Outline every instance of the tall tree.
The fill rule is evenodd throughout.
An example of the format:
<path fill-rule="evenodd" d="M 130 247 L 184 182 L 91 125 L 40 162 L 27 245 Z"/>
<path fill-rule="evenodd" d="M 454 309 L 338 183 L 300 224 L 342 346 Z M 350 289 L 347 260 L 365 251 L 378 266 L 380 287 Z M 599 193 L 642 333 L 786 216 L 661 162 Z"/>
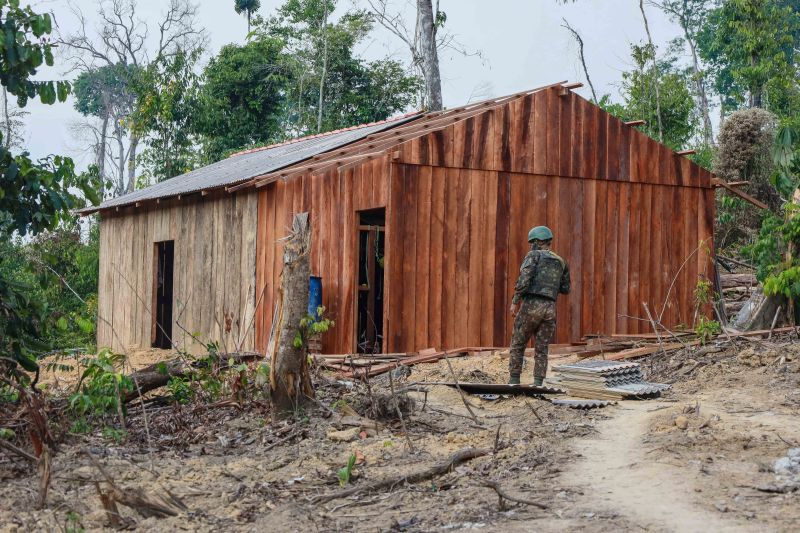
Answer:
<path fill-rule="evenodd" d="M 263 30 L 265 37 L 284 40 L 284 66 L 291 81 L 290 85 L 287 131 L 294 135 L 331 130 L 355 125 L 367 121 L 384 119 L 392 113 L 404 109 L 413 102 L 418 85 L 415 77 L 406 75 L 398 62 L 388 59 L 368 62 L 356 56 L 356 48 L 371 32 L 374 23 L 365 11 L 350 10 L 335 19 L 331 16 L 337 4 L 331 0 L 289 0 L 279 11 L 278 15 L 265 23 Z"/>
<path fill-rule="evenodd" d="M 649 47 L 652 51 L 653 87 L 654 87 L 656 110 L 657 137 L 660 142 L 664 141 L 661 107 L 661 99 L 659 81 L 659 74 L 656 50 L 657 49 L 653 41 L 651 33 L 649 28 L 649 24 L 644 7 L 644 0 L 639 0 L 639 6 L 643 21 L 648 41 Z"/>
<path fill-rule="evenodd" d="M 283 140 L 290 107 L 287 101 L 287 95 L 290 91 L 290 69 L 283 51 L 284 43 L 283 39 L 258 36 L 244 45 L 226 45 L 209 62 L 203 73 L 202 87 L 198 96 L 200 109 L 194 122 L 194 132 L 199 136 L 204 162 L 217 161 L 233 150 L 255 145 L 260 145 Z"/>
<path fill-rule="evenodd" d="M 375 20 L 402 41 L 409 49 L 413 71 L 423 80 L 420 102 L 425 109 L 433 111 L 442 109 L 442 96 L 439 54 L 446 49 L 465 56 L 474 55 L 481 56 L 480 51 L 470 51 L 456 40 L 454 35 L 444 30 L 447 19 L 446 13 L 440 9 L 438 0 L 434 3 L 430 0 L 415 0 L 416 16 L 413 31 L 402 12 L 393 7 L 392 0 L 365 0 Z"/>
<path fill-rule="evenodd" d="M 234 0 L 234 8 L 236 13 L 239 14 L 245 13 L 247 17 L 248 29 L 248 35 L 251 30 L 252 14 L 258 11 L 261 5 L 260 0 Z"/>
<path fill-rule="evenodd" d="M 71 216 L 70 211 L 83 203 L 75 191 L 80 190 L 94 201 L 98 200 L 93 194 L 94 184 L 84 177 L 75 176 L 72 160 L 54 155 L 34 163 L 26 152 L 15 155 L 4 144 L 0 144 L 0 236 L 4 249 L 15 233 L 21 236 L 32 235 L 54 228 L 65 218 Z M 29 98 L 38 96 L 43 103 L 52 104 L 67 99 L 70 87 L 66 82 L 38 81 L 34 78 L 42 65 L 53 66 L 54 62 L 49 35 L 52 30 L 52 21 L 49 15 L 36 13 L 29 7 L 21 8 L 18 2 L 11 0 L 0 0 L 0 24 L 11 38 L 6 39 L 0 59 L 0 85 L 17 98 L 19 107 L 24 107 Z M 36 358 L 45 346 L 41 343 L 42 329 L 50 321 L 46 304 L 31 298 L 31 286 L 11 278 L 5 262 L 15 259 L 0 253 L 0 373 L 24 379 L 18 367 L 31 371 L 37 369 Z"/>
<path fill-rule="evenodd" d="M 130 190 L 129 174 L 126 163 L 129 159 L 129 150 L 136 147 L 136 143 L 126 146 L 126 138 L 129 132 L 129 118 L 135 109 L 137 96 L 135 90 L 138 78 L 142 73 L 141 67 L 119 63 L 97 67 L 81 72 L 74 82 L 75 109 L 84 116 L 98 120 L 100 124 L 96 131 L 94 150 L 95 162 L 101 178 L 104 182 L 109 174 L 113 176 L 111 189 L 107 192 L 112 196 L 119 196 Z M 113 170 L 109 173 L 106 169 L 107 163 Z M 114 141 L 116 146 L 112 148 L 108 141 Z"/>
<path fill-rule="evenodd" d="M 782 0 L 726 0 L 709 12 L 707 22 L 698 35 L 699 54 L 710 66 L 715 78 L 715 88 L 725 99 L 725 107 L 734 109 L 744 104 L 750 107 L 765 108 L 778 113 L 786 113 L 787 98 L 797 100 L 796 68 L 795 51 L 798 46 L 798 33 L 800 29 L 800 15 L 796 1 Z"/>
<path fill-rule="evenodd" d="M 91 30 L 89 20 L 74 3 L 70 3 L 78 28 L 74 33 L 60 36 L 59 43 L 63 48 L 67 57 L 78 71 L 90 72 L 102 67 L 144 69 L 150 62 L 174 55 L 179 50 L 193 50 L 204 47 L 206 39 L 205 31 L 198 27 L 197 6 L 189 0 L 169 0 L 163 13 L 155 24 L 150 24 L 138 18 L 138 5 L 135 0 L 100 0 L 98 7 L 99 25 L 95 32 Z M 123 193 L 128 193 L 134 190 L 136 183 L 137 155 L 141 136 L 141 129 L 129 123 L 138 103 L 136 95 L 130 84 L 126 84 L 126 97 L 120 100 L 125 106 L 111 101 L 111 105 L 118 105 L 118 117 L 108 112 L 114 118 L 118 118 L 113 125 L 119 152 L 116 164 L 126 166 Z"/>
<path fill-rule="evenodd" d="M 708 11 L 708 0 L 664 0 L 655 4 L 663 11 L 669 15 L 672 20 L 678 23 L 683 33 L 685 42 L 689 49 L 692 57 L 693 79 L 699 108 L 703 122 L 703 140 L 705 146 L 714 146 L 713 129 L 710 116 L 710 106 L 706 86 L 706 74 L 701 66 L 698 51 L 698 31 L 706 22 Z"/>
<path fill-rule="evenodd" d="M 697 121 L 693 96 L 687 87 L 691 85 L 688 74 L 677 66 L 679 60 L 673 55 L 659 60 L 658 72 L 657 78 L 652 65 L 654 52 L 647 43 L 641 46 L 632 45 L 632 57 L 635 68 L 622 74 L 621 92 L 623 99 L 622 104 L 611 104 L 608 95 L 601 98 L 599 104 L 613 114 L 625 120 L 645 120 L 645 124 L 639 128 L 653 138 L 658 134 L 657 119 L 658 109 L 655 104 L 655 94 L 654 87 L 658 84 L 662 105 L 661 110 L 663 142 L 672 149 L 684 149 L 695 134 Z"/>
<path fill-rule="evenodd" d="M 197 162 L 194 148 L 193 125 L 197 118 L 199 83 L 195 68 L 200 53 L 198 49 L 188 52 L 178 49 L 174 55 L 150 63 L 138 80 L 136 91 L 139 103 L 133 117 L 134 131 L 145 137 L 146 149 L 142 152 L 141 160 L 144 171 L 141 177 L 142 185 L 149 184 L 152 180 L 163 181 L 192 170 Z"/>
<path fill-rule="evenodd" d="M 437 24 L 435 19 L 439 16 L 438 5 L 435 14 L 433 9 L 432 0 L 417 0 L 417 13 L 416 36 L 418 54 L 425 83 L 425 100 L 430 111 L 438 111 L 443 108 L 442 97 L 441 78 L 436 37 Z"/>

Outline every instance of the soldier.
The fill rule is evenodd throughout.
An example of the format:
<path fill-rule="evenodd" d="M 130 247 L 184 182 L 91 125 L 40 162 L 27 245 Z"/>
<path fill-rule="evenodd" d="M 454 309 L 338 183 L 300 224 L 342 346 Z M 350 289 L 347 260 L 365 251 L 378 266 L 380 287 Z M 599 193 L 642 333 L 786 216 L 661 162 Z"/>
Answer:
<path fill-rule="evenodd" d="M 522 264 L 512 300 L 511 313 L 515 318 L 511 342 L 509 367 L 510 377 L 509 384 L 519 384 L 523 365 L 525 348 L 531 337 L 535 335 L 534 385 L 541 386 L 546 375 L 548 358 L 548 346 L 555 332 L 556 308 L 556 300 L 559 293 L 568 294 L 570 289 L 570 277 L 567 262 L 549 249 L 554 235 L 546 226 L 538 226 L 531 229 L 528 235 L 528 242 L 532 245 Z"/>

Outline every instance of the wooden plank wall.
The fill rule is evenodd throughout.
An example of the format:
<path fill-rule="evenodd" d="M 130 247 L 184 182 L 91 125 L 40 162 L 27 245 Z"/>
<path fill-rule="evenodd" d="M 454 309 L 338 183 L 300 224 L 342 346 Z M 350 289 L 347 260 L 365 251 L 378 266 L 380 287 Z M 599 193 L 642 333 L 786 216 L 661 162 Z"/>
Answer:
<path fill-rule="evenodd" d="M 387 206 L 388 197 L 388 175 L 390 164 L 388 158 L 381 158 L 341 171 L 334 170 L 323 174 L 307 175 L 288 181 L 281 180 L 266 186 L 258 192 L 258 221 L 256 265 L 256 286 L 259 297 L 256 315 L 256 345 L 263 350 L 268 341 L 279 288 L 282 265 L 282 246 L 280 239 L 286 236 L 294 213 L 307 212 L 311 213 L 312 231 L 312 274 L 323 278 L 323 301 L 327 316 L 335 322 L 334 326 L 323 338 L 323 350 L 328 353 L 350 352 L 355 349 L 355 331 L 356 279 L 358 255 L 357 242 L 357 223 L 358 211 Z"/>
<path fill-rule="evenodd" d="M 530 227 L 543 224 L 555 230 L 554 250 L 569 262 L 572 272 L 572 293 L 558 302 L 557 342 L 577 341 L 587 333 L 633 333 L 650 331 L 642 303 L 647 303 L 656 316 L 662 312 L 665 325 L 687 324 L 693 320 L 693 290 L 700 276 L 712 276 L 707 251 L 698 250 L 698 242 L 712 235 L 709 203 L 713 204 L 713 190 L 707 189 L 548 176 L 398 164 L 392 178 L 393 213 L 403 213 L 393 218 L 387 238 L 391 255 L 387 254 L 387 285 L 404 289 L 392 292 L 388 305 L 388 351 L 413 351 L 426 347 L 503 346 L 509 343 L 512 322 L 508 309 L 522 259 L 528 250 L 527 232 Z"/>
<path fill-rule="evenodd" d="M 268 339 L 277 295 L 282 255 L 279 239 L 286 235 L 293 212 L 310 211 L 313 226 L 312 273 L 323 277 L 323 301 L 336 325 L 324 338 L 323 350 L 330 353 L 351 352 L 355 347 L 355 266 L 357 261 L 356 226 L 358 210 L 387 207 L 386 350 L 411 351 L 431 346 L 507 345 L 511 326 L 507 310 L 520 263 L 527 249 L 526 236 L 531 225 L 548 224 L 556 231 L 555 249 L 573 264 L 573 293 L 559 304 L 558 341 L 577 340 L 587 332 L 645 332 L 643 301 L 670 325 L 692 320 L 692 293 L 699 275 L 711 275 L 709 256 L 713 219 L 712 175 L 576 95 L 560 96 L 557 88 L 536 93 L 398 145 L 398 154 L 341 170 L 276 182 L 261 189 L 258 198 L 256 345 L 263 350 Z"/>
<path fill-rule="evenodd" d="M 167 202 L 144 208 L 130 208 L 119 213 L 103 214 L 101 222 L 101 246 L 97 336 L 98 346 L 126 352 L 150 347 L 152 330 L 152 302 L 154 259 L 154 243 L 165 240 L 175 240 L 174 289 L 173 316 L 188 332 L 199 333 L 202 342 L 217 341 L 225 349 L 232 349 L 237 342 L 243 342 L 244 349 L 252 349 L 254 345 L 254 311 L 257 198 L 255 194 L 226 195 Z M 173 323 L 173 340 L 180 348 L 202 353 L 203 346 Z M 225 313 L 232 313 L 231 331 L 226 331 Z"/>
<path fill-rule="evenodd" d="M 561 88 L 551 88 L 516 99 L 502 106 L 455 123 L 439 131 L 417 137 L 400 145 L 398 162 L 413 164 L 557 176 L 671 185 L 711 187 L 711 173 L 665 147 L 574 93 L 560 96 Z"/>

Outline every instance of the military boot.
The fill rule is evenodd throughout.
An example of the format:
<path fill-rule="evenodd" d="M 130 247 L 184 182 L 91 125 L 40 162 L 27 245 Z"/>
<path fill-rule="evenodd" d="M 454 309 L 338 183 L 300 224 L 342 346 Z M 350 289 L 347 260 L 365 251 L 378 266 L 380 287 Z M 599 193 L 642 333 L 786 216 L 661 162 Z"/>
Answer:
<path fill-rule="evenodd" d="M 534 377 L 534 383 L 533 381 L 534 386 L 540 387 L 544 385 L 543 384 L 544 378 L 540 377 Z"/>
<path fill-rule="evenodd" d="M 510 377 L 508 384 L 513 385 L 519 385 L 520 383 L 520 375 L 515 375 L 511 374 Z"/>

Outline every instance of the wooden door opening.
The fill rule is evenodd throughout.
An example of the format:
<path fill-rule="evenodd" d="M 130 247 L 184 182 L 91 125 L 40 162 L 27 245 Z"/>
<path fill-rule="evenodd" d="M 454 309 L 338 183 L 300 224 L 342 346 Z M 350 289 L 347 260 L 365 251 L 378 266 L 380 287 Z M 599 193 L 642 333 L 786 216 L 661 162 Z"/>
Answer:
<path fill-rule="evenodd" d="M 359 241 L 358 277 L 356 345 L 358 353 L 383 353 L 384 281 L 385 223 L 385 208 L 359 212 Z"/>
<path fill-rule="evenodd" d="M 174 241 L 155 242 L 154 281 L 153 305 L 154 309 L 152 328 L 152 347 L 166 349 L 171 348 L 173 305 L 173 278 L 174 256 Z"/>

